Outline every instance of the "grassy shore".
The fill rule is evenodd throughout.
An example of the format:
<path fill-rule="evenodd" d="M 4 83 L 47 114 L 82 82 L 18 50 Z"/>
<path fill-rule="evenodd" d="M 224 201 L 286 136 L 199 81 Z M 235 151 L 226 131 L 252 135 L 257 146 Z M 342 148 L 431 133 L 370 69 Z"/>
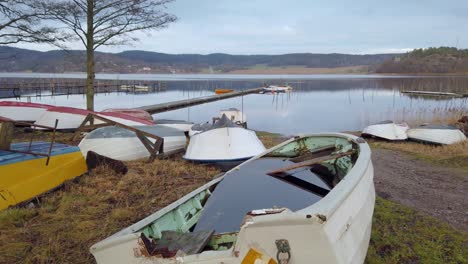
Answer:
<path fill-rule="evenodd" d="M 93 256 L 88 252 L 91 245 L 175 201 L 184 195 L 212 179 L 220 172 L 214 167 L 189 163 L 179 158 L 164 160 L 157 160 L 151 163 L 143 161 L 128 162 L 129 171 L 125 176 L 117 175 L 107 168 L 101 167 L 71 182 L 67 182 L 63 187 L 58 190 L 42 196 L 37 207 L 22 207 L 3 210 L 0 214 L 0 263 L 94 263 Z M 468 263 L 467 234 L 456 230 L 433 218 L 409 208 L 378 197 L 375 208 L 371 241 L 366 262 L 372 263 Z M 375 147 L 395 148 L 421 155 L 429 153 L 426 147 L 416 147 L 411 143 L 392 146 L 388 143 L 371 143 Z M 453 153 L 452 157 L 458 157 L 460 152 L 466 156 L 466 144 L 451 148 L 431 149 L 431 153 L 443 156 L 447 153 Z M 284 140 L 276 134 L 260 132 L 259 136 L 268 148 Z M 48 134 L 42 134 L 37 137 L 46 137 Z M 67 135 L 62 135 L 64 140 Z"/>

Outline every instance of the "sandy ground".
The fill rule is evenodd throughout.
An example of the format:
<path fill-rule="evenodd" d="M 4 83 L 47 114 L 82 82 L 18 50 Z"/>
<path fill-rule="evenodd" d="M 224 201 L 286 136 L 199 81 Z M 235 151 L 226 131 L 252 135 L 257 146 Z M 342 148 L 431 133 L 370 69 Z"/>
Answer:
<path fill-rule="evenodd" d="M 448 223 L 460 230 L 468 231 L 468 176 L 465 171 L 433 165 L 421 160 L 417 160 L 406 154 L 397 151 L 382 149 L 373 149 L 372 154 L 375 176 L 374 180 L 377 194 L 387 199 L 406 205 L 424 212 Z"/>

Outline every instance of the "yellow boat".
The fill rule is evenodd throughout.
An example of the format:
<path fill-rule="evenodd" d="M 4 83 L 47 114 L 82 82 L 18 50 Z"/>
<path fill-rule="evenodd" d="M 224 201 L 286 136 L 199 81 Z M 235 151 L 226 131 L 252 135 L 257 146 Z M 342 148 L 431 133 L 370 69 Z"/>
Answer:
<path fill-rule="evenodd" d="M 27 201 L 60 185 L 66 181 L 74 178 L 83 174 L 87 171 L 86 163 L 78 147 L 58 143 L 54 143 L 51 150 L 49 163 L 46 164 L 48 157 L 34 154 L 28 154 L 23 152 L 39 153 L 47 155 L 51 142 L 32 142 L 31 147 L 29 142 L 11 144 L 11 151 L 0 150 L 0 210 L 2 210 L 22 202 Z"/>
<path fill-rule="evenodd" d="M 215 93 L 218 94 L 222 94 L 229 93 L 235 91 L 232 89 L 215 89 Z"/>

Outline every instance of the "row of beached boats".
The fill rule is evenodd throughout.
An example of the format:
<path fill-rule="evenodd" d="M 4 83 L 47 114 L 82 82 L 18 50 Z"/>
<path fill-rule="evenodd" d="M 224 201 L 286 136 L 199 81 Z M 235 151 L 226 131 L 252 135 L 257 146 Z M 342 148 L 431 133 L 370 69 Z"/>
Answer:
<path fill-rule="evenodd" d="M 391 141 L 400 141 L 409 139 L 410 140 L 427 143 L 445 145 L 454 144 L 466 140 L 466 136 L 461 130 L 456 127 L 451 125 L 429 124 L 424 124 L 414 128 L 410 128 L 406 123 L 395 123 L 392 121 L 385 121 L 368 126 L 362 130 L 362 136 L 368 136 L 375 137 Z"/>
<path fill-rule="evenodd" d="M 78 147 L 50 142 L 12 143 L 10 150 L 0 150 L 0 209 L 31 198 L 53 188 L 47 188 L 84 173 L 86 152 L 91 150 L 119 160 L 131 160 L 149 157 L 140 135 L 155 135 L 163 140 L 163 152 L 171 152 L 183 147 L 189 141 L 183 158 L 195 162 L 220 164 L 228 171 L 164 208 L 128 227 L 93 245 L 90 250 L 98 263 L 257 263 L 363 263 L 369 243 L 375 198 L 371 152 L 366 142 L 361 138 L 348 134 L 332 133 L 297 136 L 267 150 L 253 131 L 245 128 L 246 116 L 238 110 L 228 109 L 212 122 L 194 125 L 186 122 L 169 122 L 146 124 L 147 120 L 128 109 L 126 113 L 120 111 L 119 118 L 138 123 L 129 129 L 124 125 L 98 127 L 83 138 Z M 41 115 L 27 115 L 26 110 L 22 113 L 21 120 L 41 120 Z M 42 113 L 65 111 L 51 111 L 45 106 Z M 0 108 L 0 115 L 6 115 L 4 108 Z M 61 115 L 58 123 L 69 116 Z M 5 204 L 5 199 L 16 203 Z M 81 111 L 72 111 L 76 115 L 80 115 Z M 47 156 L 39 154 L 49 151 Z M 49 126 L 38 125 L 43 129 Z M 151 142 L 155 138 L 147 137 Z"/>

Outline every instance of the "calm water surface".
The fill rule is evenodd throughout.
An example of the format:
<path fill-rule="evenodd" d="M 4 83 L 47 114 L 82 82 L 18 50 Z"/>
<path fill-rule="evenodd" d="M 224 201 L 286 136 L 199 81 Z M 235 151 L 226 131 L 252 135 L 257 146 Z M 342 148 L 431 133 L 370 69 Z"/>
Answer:
<path fill-rule="evenodd" d="M 468 113 L 468 98 L 446 98 L 409 96 L 399 92 L 405 90 L 418 90 L 447 91 L 461 93 L 468 93 L 468 77 L 405 77 L 315 75 L 301 76 L 294 75 L 280 76 L 271 75 L 267 76 L 261 75 L 238 76 L 232 75 L 181 75 L 124 75 L 112 75 L 114 80 L 118 76 L 123 79 L 139 79 L 144 78 L 154 80 L 159 79 L 167 81 L 167 91 L 145 94 L 129 94 L 123 93 L 97 94 L 95 99 L 96 111 L 110 108 L 135 107 L 211 95 L 216 88 L 248 89 L 261 86 L 264 82 L 273 83 L 289 83 L 295 90 L 290 94 L 266 95 L 254 94 L 163 113 L 155 115 L 155 118 L 183 119 L 195 122 L 205 122 L 218 115 L 219 110 L 232 107 L 242 109 L 247 115 L 248 126 L 252 129 L 281 133 L 289 135 L 303 133 L 346 131 L 359 130 L 369 124 L 389 119 L 398 122 L 407 122 L 414 125 L 455 114 Z M 33 102 L 85 108 L 85 98 L 82 94 L 69 96 L 49 96 L 28 98 Z M 14 100 L 26 101 L 29 99 L 24 97 Z"/>

